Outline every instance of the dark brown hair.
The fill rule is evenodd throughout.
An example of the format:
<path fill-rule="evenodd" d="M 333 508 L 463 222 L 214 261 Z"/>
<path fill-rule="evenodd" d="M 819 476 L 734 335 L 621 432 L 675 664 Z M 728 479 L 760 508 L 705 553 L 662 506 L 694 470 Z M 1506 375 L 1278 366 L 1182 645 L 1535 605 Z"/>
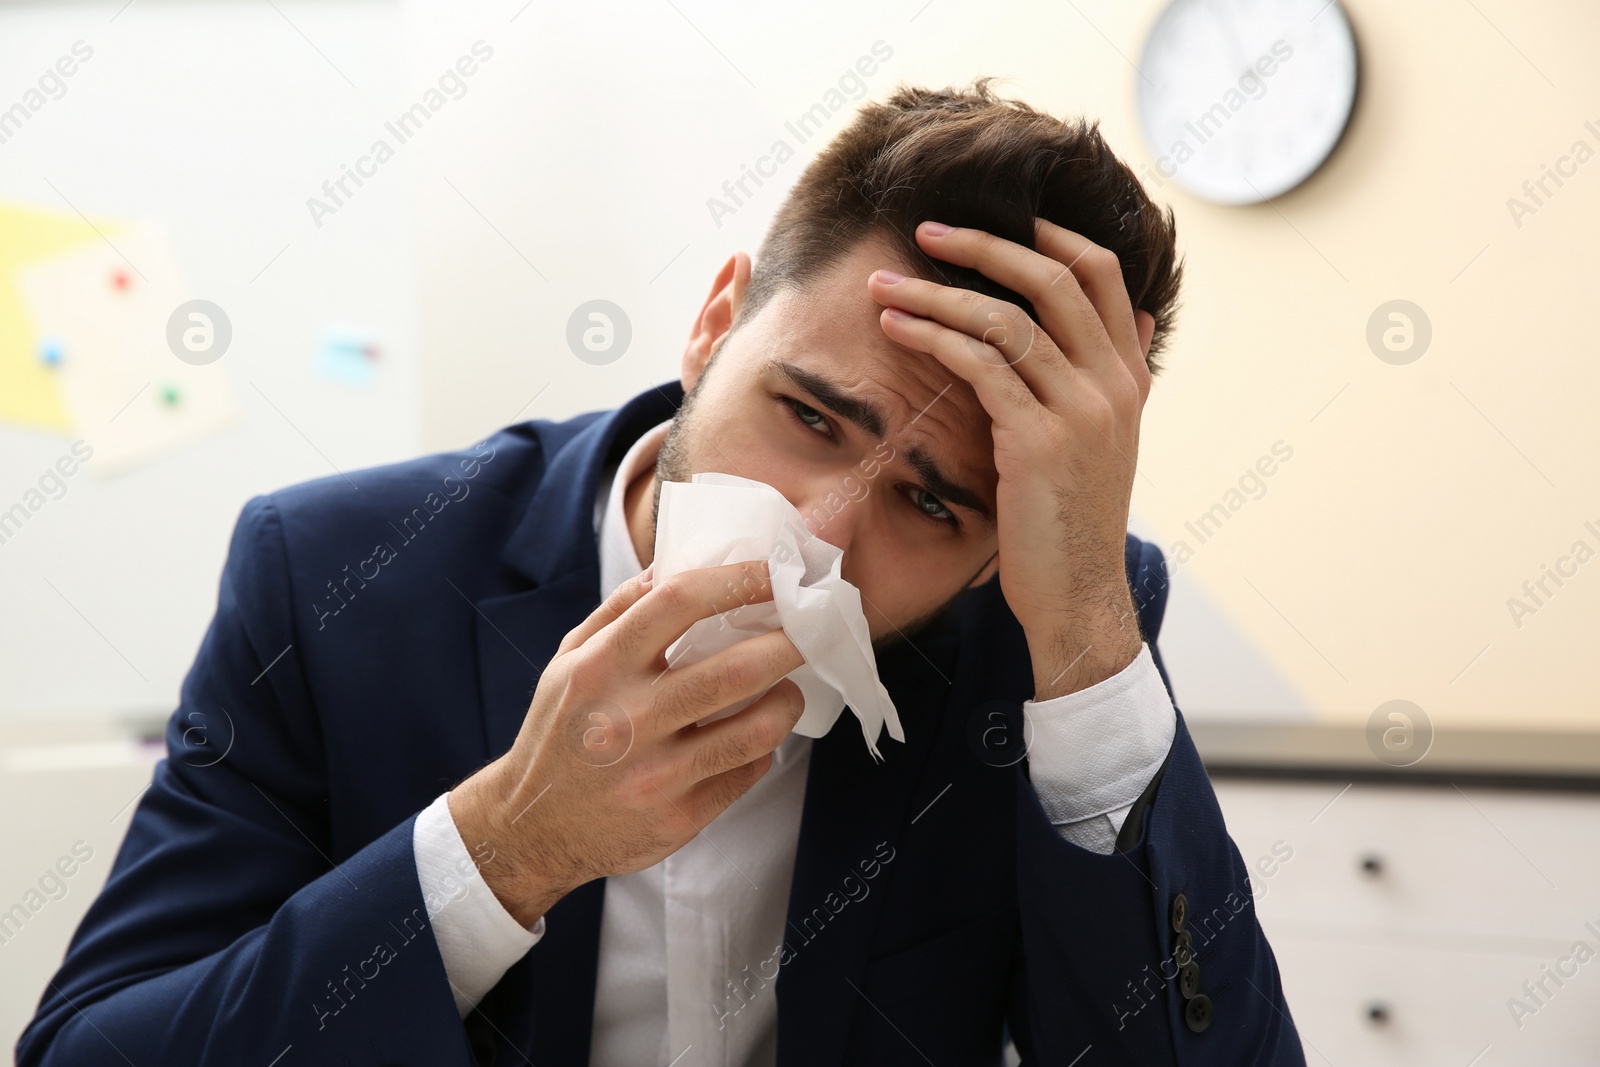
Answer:
<path fill-rule="evenodd" d="M 1059 120 L 1018 101 L 996 97 L 983 76 L 968 89 L 931 90 L 900 84 L 884 104 L 867 103 L 806 168 L 778 212 L 762 244 L 734 328 L 750 318 L 780 289 L 801 289 L 872 232 L 887 236 L 919 275 L 1012 302 L 1036 318 L 1031 302 L 974 270 L 927 257 L 915 243 L 914 228 L 928 218 L 955 226 L 979 228 L 1033 249 L 1035 215 L 1054 222 L 1117 254 L 1132 305 L 1151 313 L 1156 323 L 1148 363 L 1155 374 L 1176 307 L 1182 267 L 1176 256 L 1176 229 L 1170 206 L 1164 212 L 1151 201 L 1129 168 L 1115 157 L 1092 122 L 1080 119 Z"/>

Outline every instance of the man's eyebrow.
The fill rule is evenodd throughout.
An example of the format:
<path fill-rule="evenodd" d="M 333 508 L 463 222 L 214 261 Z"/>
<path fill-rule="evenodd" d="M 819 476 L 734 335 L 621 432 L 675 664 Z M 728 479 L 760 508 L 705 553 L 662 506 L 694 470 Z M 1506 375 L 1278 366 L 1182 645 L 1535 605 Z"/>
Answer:
<path fill-rule="evenodd" d="M 956 505 L 976 513 L 987 525 L 994 526 L 994 520 L 989 509 L 977 494 L 943 475 L 933 458 L 920 446 L 913 445 L 907 448 L 906 455 L 909 464 L 923 482 L 926 489 L 947 503 Z"/>
<path fill-rule="evenodd" d="M 782 375 L 837 415 L 853 423 L 865 433 L 881 440 L 886 420 L 882 412 L 871 403 L 849 395 L 825 378 L 803 368 L 779 359 L 768 359 L 766 366 Z M 932 456 L 923 447 L 912 445 L 906 451 L 907 462 L 922 481 L 924 488 L 946 502 L 973 512 L 987 525 L 996 525 L 991 511 L 978 494 L 945 476 Z"/>
<path fill-rule="evenodd" d="M 850 396 L 825 378 L 798 366 L 778 359 L 771 359 L 766 364 L 806 391 L 836 414 L 855 424 L 868 435 L 879 439 L 883 437 L 886 420 L 880 410 L 869 402 Z"/>

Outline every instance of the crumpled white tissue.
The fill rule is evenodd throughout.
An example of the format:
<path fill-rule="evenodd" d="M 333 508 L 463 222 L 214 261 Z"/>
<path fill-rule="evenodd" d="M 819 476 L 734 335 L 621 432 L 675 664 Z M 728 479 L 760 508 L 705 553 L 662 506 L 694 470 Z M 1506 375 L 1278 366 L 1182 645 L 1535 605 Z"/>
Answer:
<path fill-rule="evenodd" d="M 701 472 L 689 482 L 663 482 L 659 499 L 652 580 L 658 583 L 679 572 L 753 560 L 768 560 L 773 599 L 745 605 L 697 622 L 665 650 L 668 664 L 674 668 L 694 663 L 750 637 L 782 627 L 807 661 L 788 675 L 804 695 L 805 709 L 793 731 L 814 739 L 827 733 L 847 704 L 859 719 L 868 750 L 881 762 L 876 740 L 886 724 L 891 738 L 904 742 L 904 734 L 891 698 L 880 681 L 858 589 L 841 577 L 842 551 L 812 534 L 797 509 L 775 488 L 762 482 L 723 473 Z M 740 711 L 759 697 L 751 697 L 700 721 L 707 722 Z"/>

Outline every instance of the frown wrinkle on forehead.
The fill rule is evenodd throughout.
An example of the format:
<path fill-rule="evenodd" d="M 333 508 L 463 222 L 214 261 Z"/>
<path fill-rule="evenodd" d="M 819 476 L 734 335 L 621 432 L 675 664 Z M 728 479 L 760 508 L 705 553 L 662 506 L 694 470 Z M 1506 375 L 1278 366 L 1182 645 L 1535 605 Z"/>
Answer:
<path fill-rule="evenodd" d="M 939 394 L 920 411 L 902 416 L 886 412 L 876 403 L 858 396 L 825 376 L 773 356 L 764 361 L 760 368 L 762 375 L 775 375 L 787 380 L 832 413 L 856 425 L 863 432 L 877 439 L 884 439 L 886 425 L 893 422 L 901 432 L 921 419 L 944 394 Z M 905 449 L 906 460 L 927 490 L 944 501 L 972 512 L 990 527 L 995 523 L 994 513 L 978 491 L 961 480 L 961 476 L 946 469 L 929 449 L 919 444 L 910 444 Z"/>

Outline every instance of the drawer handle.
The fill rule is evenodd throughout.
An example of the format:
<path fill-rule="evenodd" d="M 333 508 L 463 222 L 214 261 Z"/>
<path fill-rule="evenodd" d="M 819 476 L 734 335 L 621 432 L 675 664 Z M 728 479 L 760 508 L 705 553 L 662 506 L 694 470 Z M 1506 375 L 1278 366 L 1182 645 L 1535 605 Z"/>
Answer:
<path fill-rule="evenodd" d="M 1370 877 L 1379 877 L 1384 871 L 1385 866 L 1381 856 L 1375 853 L 1367 853 L 1362 856 L 1359 862 L 1360 869 Z"/>
<path fill-rule="evenodd" d="M 1391 1021 L 1391 1009 L 1387 1003 L 1380 1001 L 1371 1001 L 1366 1008 L 1366 1013 L 1369 1023 L 1375 1027 L 1384 1027 Z"/>

